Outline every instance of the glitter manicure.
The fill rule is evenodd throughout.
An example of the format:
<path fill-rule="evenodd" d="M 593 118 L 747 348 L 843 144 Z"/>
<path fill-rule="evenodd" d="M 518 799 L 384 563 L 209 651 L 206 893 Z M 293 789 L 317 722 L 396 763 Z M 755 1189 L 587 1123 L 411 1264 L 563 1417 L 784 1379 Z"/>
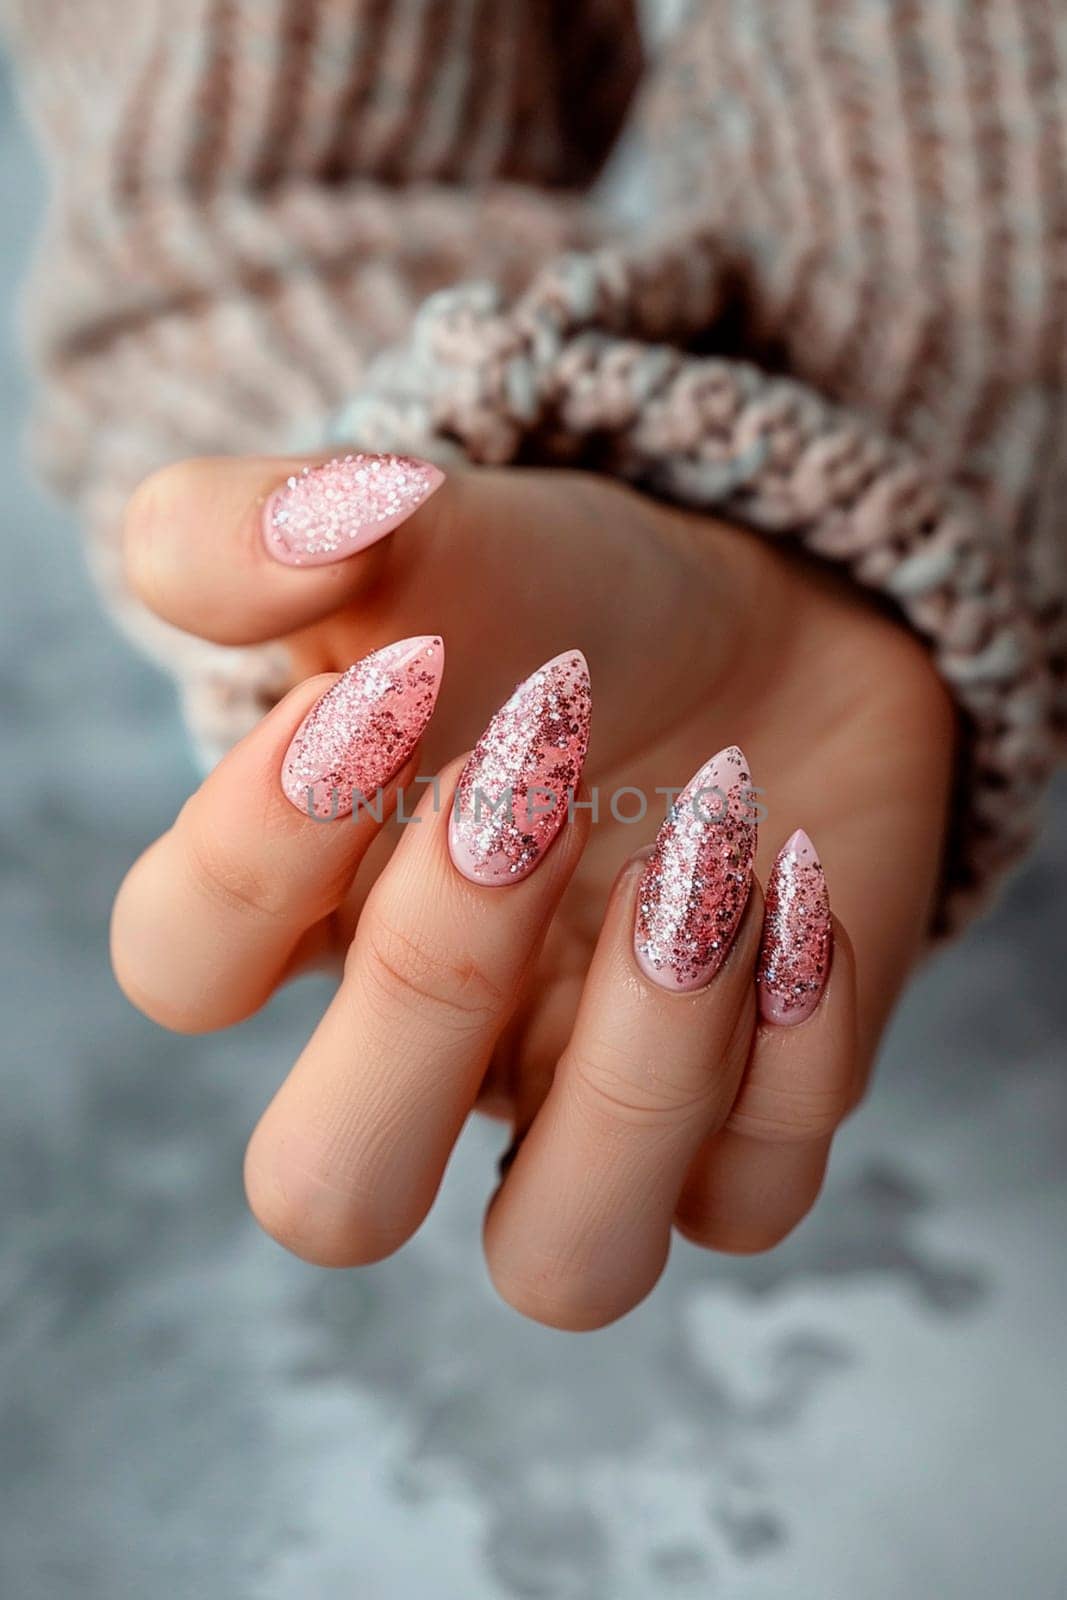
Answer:
<path fill-rule="evenodd" d="M 272 495 L 263 509 L 263 532 L 267 550 L 278 561 L 293 566 L 315 566 L 351 557 L 394 530 L 442 484 L 445 475 L 434 465 L 413 457 L 354 453 L 313 467 L 304 467 Z"/>
<path fill-rule="evenodd" d="M 292 804 L 306 814 L 326 821 L 352 813 L 355 797 L 362 795 L 372 804 L 378 789 L 394 776 L 412 753 L 434 710 L 443 668 L 444 643 L 436 636 L 418 636 L 386 646 L 357 661 L 313 706 L 296 732 L 283 761 L 281 779 L 283 791 Z"/>
<path fill-rule="evenodd" d="M 450 855 L 459 872 L 472 881 L 490 886 L 519 882 L 533 870 L 567 818 L 571 796 L 578 784 L 588 743 L 591 703 L 588 667 L 580 651 L 568 651 L 554 658 L 520 684 L 489 724 L 466 763 L 459 780 L 449 828 Z"/>
<path fill-rule="evenodd" d="M 748 898 L 757 836 L 748 765 L 738 747 L 727 747 L 705 764 L 678 797 L 661 828 L 639 886 L 635 932 L 635 955 L 642 970 L 654 982 L 667 989 L 687 992 L 704 986 L 715 975 L 729 951 Z"/>
<path fill-rule="evenodd" d="M 805 1021 L 817 1007 L 828 975 L 832 949 L 832 934 L 828 893 L 824 873 L 818 854 L 804 830 L 796 830 L 778 853 L 767 886 L 763 935 L 757 970 L 758 998 L 762 1017 L 775 1024 L 790 1025 Z"/>

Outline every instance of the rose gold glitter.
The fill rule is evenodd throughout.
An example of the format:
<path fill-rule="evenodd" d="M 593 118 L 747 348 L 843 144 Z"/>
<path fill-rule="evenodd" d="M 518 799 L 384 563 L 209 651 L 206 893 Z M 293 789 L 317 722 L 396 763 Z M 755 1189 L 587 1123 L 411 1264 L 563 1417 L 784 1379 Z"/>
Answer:
<path fill-rule="evenodd" d="M 757 973 L 758 993 L 762 1017 L 777 1024 L 794 1024 L 806 1020 L 816 1008 L 828 975 L 832 948 L 832 933 L 828 893 L 823 869 L 816 850 L 804 830 L 797 830 L 779 851 L 767 885 L 764 927 Z"/>
<path fill-rule="evenodd" d="M 705 764 L 678 797 L 661 827 L 638 890 L 635 941 L 636 959 L 647 976 L 662 987 L 683 991 L 699 989 L 713 977 L 726 957 L 748 898 L 757 833 L 750 796 L 751 780 L 745 757 L 737 747 L 727 747 Z"/>
<path fill-rule="evenodd" d="M 301 811 L 327 820 L 352 812 L 354 792 L 373 802 L 377 790 L 401 768 L 414 749 L 434 710 L 443 667 L 443 642 L 438 636 L 418 636 L 378 649 L 350 667 L 313 706 L 294 735 L 282 764 L 281 781 L 285 796 Z"/>
<path fill-rule="evenodd" d="M 588 669 L 581 652 L 570 651 L 557 656 L 520 684 L 489 724 L 469 758 L 460 777 L 450 823 L 449 840 L 452 858 L 459 871 L 473 881 L 494 886 L 521 880 L 533 870 L 568 815 L 569 800 L 578 783 L 584 761 L 590 728 L 591 702 Z"/>
<path fill-rule="evenodd" d="M 271 555 L 288 565 L 319 565 L 349 557 L 391 532 L 440 486 L 445 477 L 436 466 L 413 457 L 354 453 L 317 466 L 305 467 L 272 495 L 263 511 L 264 540 Z"/>

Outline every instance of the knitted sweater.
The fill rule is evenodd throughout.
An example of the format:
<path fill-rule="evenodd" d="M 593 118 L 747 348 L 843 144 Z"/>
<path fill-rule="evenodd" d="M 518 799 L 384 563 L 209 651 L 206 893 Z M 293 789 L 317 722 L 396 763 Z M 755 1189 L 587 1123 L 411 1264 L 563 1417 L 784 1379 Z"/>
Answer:
<path fill-rule="evenodd" d="M 190 722 L 213 750 L 245 730 L 283 684 L 284 664 L 272 650 L 225 650 L 188 639 L 141 613 L 123 589 L 117 539 L 123 500 L 145 472 L 180 455 L 317 446 L 327 438 L 477 461 L 582 462 L 844 564 L 860 583 L 878 589 L 923 636 L 956 696 L 966 737 L 961 806 L 949 854 L 944 920 L 954 922 L 1029 841 L 1064 713 L 1067 421 L 1067 7 L 1055 0 L 711 0 L 679 8 L 665 42 L 645 61 L 630 0 L 3 0 L 30 110 L 51 160 L 52 203 L 30 296 L 31 337 L 42 381 L 33 434 L 43 470 L 81 505 L 101 583 L 132 630 L 183 679 Z M 645 204 L 639 221 L 607 220 L 592 183 L 623 133 Z"/>

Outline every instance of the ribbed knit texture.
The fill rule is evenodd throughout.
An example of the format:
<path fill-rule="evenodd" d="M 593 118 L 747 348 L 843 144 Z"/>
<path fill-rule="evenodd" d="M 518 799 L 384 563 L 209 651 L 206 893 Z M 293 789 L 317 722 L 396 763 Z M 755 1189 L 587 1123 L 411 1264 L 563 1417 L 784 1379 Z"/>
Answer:
<path fill-rule="evenodd" d="M 56 192 L 32 300 L 38 359 L 46 378 L 35 436 L 45 471 L 83 505 L 103 580 L 134 629 L 184 676 L 193 725 L 212 749 L 240 733 L 282 684 L 285 664 L 271 652 L 212 650 L 136 614 L 122 596 L 116 549 L 122 502 L 143 473 L 177 455 L 319 443 L 329 428 L 361 444 L 493 460 L 581 461 L 831 557 L 888 597 L 923 635 L 958 699 L 967 736 L 961 808 L 950 854 L 944 921 L 955 922 L 1027 845 L 1064 716 L 1067 442 L 1067 10 L 1056 0 L 712 0 L 693 5 L 633 99 L 640 63 L 635 16 L 622 0 L 7 0 L 31 106 L 51 154 Z M 584 196 L 624 121 L 648 210 L 637 237 L 606 238 Z"/>

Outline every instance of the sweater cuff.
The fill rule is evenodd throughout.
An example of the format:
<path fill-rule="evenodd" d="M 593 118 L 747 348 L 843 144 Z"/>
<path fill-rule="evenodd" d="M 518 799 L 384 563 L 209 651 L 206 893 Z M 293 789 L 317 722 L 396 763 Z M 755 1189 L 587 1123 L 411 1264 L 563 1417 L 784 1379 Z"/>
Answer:
<path fill-rule="evenodd" d="M 687 353 L 685 343 L 713 328 L 729 278 L 711 240 L 695 249 L 692 237 L 642 255 L 612 249 L 558 258 L 510 306 L 486 283 L 443 291 L 424 303 L 408 342 L 377 359 L 356 399 L 336 417 L 332 436 L 370 450 L 402 450 L 446 462 L 584 464 L 687 506 L 701 508 L 844 565 L 856 581 L 886 597 L 925 641 L 959 708 L 963 733 L 958 807 L 947 849 L 936 933 L 955 932 L 1029 846 L 1055 755 L 1049 678 L 1037 632 L 1016 589 L 1007 555 L 980 508 L 906 446 L 802 384 L 742 361 Z"/>

